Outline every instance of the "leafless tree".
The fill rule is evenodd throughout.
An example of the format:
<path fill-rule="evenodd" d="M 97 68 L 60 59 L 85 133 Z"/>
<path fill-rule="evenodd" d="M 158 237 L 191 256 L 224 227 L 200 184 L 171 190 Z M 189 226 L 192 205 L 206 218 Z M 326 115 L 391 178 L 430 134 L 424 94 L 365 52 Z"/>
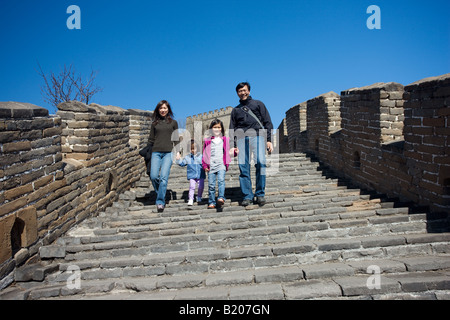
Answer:
<path fill-rule="evenodd" d="M 81 75 L 76 75 L 72 65 L 67 66 L 65 65 L 58 75 L 51 71 L 47 76 L 44 72 L 38 62 L 39 70 L 39 75 L 44 79 L 44 85 L 41 86 L 41 91 L 44 101 L 55 107 L 57 107 L 60 103 L 75 100 L 88 104 L 94 95 L 102 91 L 103 89 L 95 85 L 94 82 L 98 72 L 96 71 L 92 71 L 89 77 L 85 81 Z"/>

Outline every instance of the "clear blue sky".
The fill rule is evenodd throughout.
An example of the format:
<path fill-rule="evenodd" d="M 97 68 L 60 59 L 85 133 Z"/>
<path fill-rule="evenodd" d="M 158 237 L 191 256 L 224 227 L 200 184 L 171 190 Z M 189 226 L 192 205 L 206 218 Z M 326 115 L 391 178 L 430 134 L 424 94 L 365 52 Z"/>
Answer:
<path fill-rule="evenodd" d="M 269 109 L 276 128 L 290 107 L 329 91 L 340 92 L 349 88 L 369 85 L 378 82 L 398 82 L 405 85 L 429 76 L 436 76 L 450 72 L 450 0 L 417 1 L 413 0 L 355 0 L 315 1 L 309 0 L 205 1 L 69 0 L 0 0 L 0 101 L 28 102 L 54 110 L 44 103 L 40 90 L 42 81 L 36 70 L 38 61 L 45 72 L 58 71 L 65 64 L 72 64 L 78 72 L 87 75 L 91 69 L 98 70 L 97 84 L 105 89 L 93 98 L 94 102 L 104 105 L 153 110 L 159 100 L 169 99 L 178 119 L 215 109 L 237 105 L 238 99 L 234 87 L 243 80 L 252 83 L 252 97 L 263 101 Z M 73 3 L 81 8 L 81 30 L 69 30 L 65 24 L 69 16 L 65 11 Z M 365 24 L 370 15 L 365 12 L 371 4 L 381 8 L 381 30 L 369 30 Z"/>

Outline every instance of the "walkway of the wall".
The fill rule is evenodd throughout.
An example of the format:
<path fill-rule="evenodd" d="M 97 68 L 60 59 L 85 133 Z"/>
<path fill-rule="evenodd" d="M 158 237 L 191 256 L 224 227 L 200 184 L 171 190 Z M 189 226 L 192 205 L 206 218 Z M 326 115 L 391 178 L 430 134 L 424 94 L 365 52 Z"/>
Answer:
<path fill-rule="evenodd" d="M 126 110 L 116 107 L 105 107 L 93 104 L 88 106 L 79 102 L 70 102 L 59 105 L 56 116 L 49 116 L 46 109 L 34 105 L 12 102 L 0 102 L 0 109 L 0 191 L 0 287 L 7 285 L 15 268 L 29 259 L 34 259 L 40 247 L 51 243 L 77 223 L 89 216 L 98 214 L 118 199 L 119 194 L 130 188 L 133 183 L 138 180 L 145 169 L 143 158 L 138 155 L 139 148 L 146 144 L 151 123 L 151 112 L 136 110 Z"/>
<path fill-rule="evenodd" d="M 406 86 L 396 83 L 379 83 L 371 86 L 343 91 L 341 95 L 331 92 L 317 97 L 292 108 L 286 113 L 286 117 L 289 145 L 289 151 L 304 151 L 313 153 L 318 159 L 342 176 L 351 179 L 363 187 L 424 206 L 429 206 L 432 212 L 450 212 L 450 150 L 448 144 L 450 133 L 449 123 L 450 107 L 450 73 L 442 76 L 424 79 Z M 295 117 L 301 121 L 291 121 Z"/>

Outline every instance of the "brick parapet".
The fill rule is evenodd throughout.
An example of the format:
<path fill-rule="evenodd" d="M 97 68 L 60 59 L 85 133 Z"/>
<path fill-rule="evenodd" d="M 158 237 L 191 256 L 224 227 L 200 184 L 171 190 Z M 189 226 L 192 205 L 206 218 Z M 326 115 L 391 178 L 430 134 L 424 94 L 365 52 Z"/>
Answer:
<path fill-rule="evenodd" d="M 57 116 L 49 116 L 46 109 L 28 104 L 12 102 L 0 103 L 0 148 L 1 152 L 0 183 L 0 285 L 4 275 L 10 273 L 15 267 L 36 256 L 40 246 L 52 243 L 76 224 L 88 217 L 102 212 L 116 200 L 121 193 L 128 189 L 138 180 L 145 169 L 143 158 L 138 155 L 139 149 L 147 143 L 151 122 L 151 112 L 138 110 L 127 110 L 117 107 L 92 104 L 88 106 L 80 102 L 72 101 L 58 106 Z"/>
<path fill-rule="evenodd" d="M 450 97 L 450 74 L 424 79 L 406 86 L 396 83 L 377 83 L 370 86 L 342 91 L 340 97 L 335 94 L 326 101 L 327 93 L 307 101 L 307 151 L 315 154 L 317 158 L 335 171 L 339 175 L 351 179 L 362 187 L 429 207 L 431 211 L 441 211 L 450 212 L 450 165 L 448 147 L 448 138 L 450 134 L 448 123 Z M 298 105 L 285 112 L 290 142 L 297 135 L 301 124 L 298 114 Z M 294 151 L 291 142 L 288 150 Z"/>

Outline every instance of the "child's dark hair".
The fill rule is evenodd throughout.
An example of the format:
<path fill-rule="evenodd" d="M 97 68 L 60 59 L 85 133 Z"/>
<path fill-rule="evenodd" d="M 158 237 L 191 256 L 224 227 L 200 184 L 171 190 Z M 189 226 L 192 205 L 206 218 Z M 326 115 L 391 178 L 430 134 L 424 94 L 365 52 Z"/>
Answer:
<path fill-rule="evenodd" d="M 194 139 L 191 139 L 191 149 L 193 145 L 197 151 L 198 153 L 200 149 L 199 150 L 199 145 L 197 143 Z"/>
<path fill-rule="evenodd" d="M 209 129 L 212 130 L 212 129 L 215 125 L 220 124 L 221 126 L 222 137 L 223 136 L 225 136 L 225 131 L 224 126 L 222 121 L 216 118 L 216 119 L 213 120 L 210 125 Z"/>

